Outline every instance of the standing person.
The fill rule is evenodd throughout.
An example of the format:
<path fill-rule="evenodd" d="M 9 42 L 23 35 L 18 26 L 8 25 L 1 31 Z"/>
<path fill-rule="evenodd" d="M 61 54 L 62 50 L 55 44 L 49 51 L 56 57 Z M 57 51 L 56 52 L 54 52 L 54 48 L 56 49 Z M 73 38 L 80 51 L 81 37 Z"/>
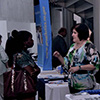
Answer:
<path fill-rule="evenodd" d="M 15 44 L 15 39 L 16 41 L 18 34 L 17 36 L 18 32 L 15 30 L 13 30 L 10 37 L 7 39 L 5 47 L 5 51 L 7 54 L 9 58 L 8 62 L 8 66 L 11 68 L 13 65 L 13 54 L 17 53 L 16 52 L 16 48 L 17 46 L 16 45 L 18 44 Z M 12 47 L 13 47 L 13 48 L 12 49 Z"/>
<path fill-rule="evenodd" d="M 87 40 L 90 40 L 91 42 L 91 38 L 92 32 L 89 28 L 89 36 Z"/>
<path fill-rule="evenodd" d="M 37 32 L 36 30 L 37 36 L 37 42 L 38 44 L 42 44 L 43 42 L 42 35 L 42 31 L 41 26 L 37 26 Z"/>
<path fill-rule="evenodd" d="M 20 100 L 35 100 L 36 90 L 37 79 L 37 75 L 40 73 L 40 69 L 36 64 L 29 53 L 28 48 L 31 48 L 34 44 L 34 42 L 32 38 L 32 34 L 30 32 L 26 31 L 22 30 L 24 31 L 16 31 L 17 36 L 18 35 L 15 39 L 14 37 L 15 41 L 14 39 L 15 42 L 13 43 L 17 44 L 16 47 L 16 53 L 13 54 L 14 59 L 13 60 L 15 63 L 15 70 L 17 70 L 21 69 L 26 70 L 27 73 L 29 73 L 29 75 L 33 78 L 34 84 L 33 83 L 34 89 L 34 93 L 29 93 L 31 94 L 27 93 L 26 95 L 23 95 L 23 93 L 17 98 L 20 98 Z M 36 69 L 33 69 L 34 68 Z"/>
<path fill-rule="evenodd" d="M 58 32 L 58 35 L 53 39 L 52 46 L 52 53 L 55 53 L 53 52 L 58 51 L 61 55 L 62 57 L 66 56 L 67 52 L 67 47 L 66 43 L 64 39 L 65 36 L 66 38 L 67 32 L 66 28 L 60 28 Z M 59 59 L 53 56 L 52 57 L 52 64 L 53 68 L 55 68 L 60 65 L 61 65 L 60 61 L 58 60 Z"/>
<path fill-rule="evenodd" d="M 61 62 L 63 66 L 63 68 L 66 68 L 70 74 L 68 74 L 72 77 L 69 77 L 69 85 L 70 91 L 71 93 L 75 93 L 80 91 L 82 90 L 93 89 L 95 86 L 96 82 L 94 76 L 94 75 L 98 70 L 100 66 L 100 60 L 97 49 L 96 48 L 92 42 L 87 40 L 87 39 L 89 36 L 89 32 L 88 27 L 84 24 L 79 24 L 73 27 L 73 29 L 72 38 L 73 36 L 73 42 L 75 42 L 71 45 L 69 50 L 66 56 L 66 57 L 63 58 L 58 51 L 54 52 L 54 56 L 58 58 Z"/>
<path fill-rule="evenodd" d="M 7 71 L 8 65 L 8 58 L 7 54 L 6 54 L 4 49 L 1 45 L 2 41 L 2 36 L 0 34 L 0 98 L 4 97 L 3 96 L 3 90 L 4 90 L 3 86 L 4 88 L 3 83 L 3 73 Z M 0 99 L 0 100 L 4 100 L 2 99 Z"/>

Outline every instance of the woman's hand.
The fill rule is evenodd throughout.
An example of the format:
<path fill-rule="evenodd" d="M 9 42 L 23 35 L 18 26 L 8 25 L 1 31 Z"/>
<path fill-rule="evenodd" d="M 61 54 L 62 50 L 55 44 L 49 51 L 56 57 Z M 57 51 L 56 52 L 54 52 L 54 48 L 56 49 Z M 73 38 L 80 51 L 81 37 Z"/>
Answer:
<path fill-rule="evenodd" d="M 75 67 L 70 67 L 69 72 L 73 73 L 78 71 L 79 70 L 79 66 Z"/>
<path fill-rule="evenodd" d="M 53 54 L 53 56 L 57 57 L 57 58 L 61 56 L 59 52 L 57 51 L 56 50 Z"/>

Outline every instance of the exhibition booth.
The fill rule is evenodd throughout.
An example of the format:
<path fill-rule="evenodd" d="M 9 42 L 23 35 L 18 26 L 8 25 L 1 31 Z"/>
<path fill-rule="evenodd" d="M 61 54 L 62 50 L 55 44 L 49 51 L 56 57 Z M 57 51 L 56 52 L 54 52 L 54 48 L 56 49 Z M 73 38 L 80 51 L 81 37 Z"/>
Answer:
<path fill-rule="evenodd" d="M 86 92 L 75 94 L 71 95 L 69 89 L 68 84 L 67 75 L 62 74 L 64 73 L 59 73 L 59 71 L 55 69 L 56 70 L 53 70 L 52 65 L 52 35 L 51 31 L 50 20 L 49 5 L 48 0 L 39 0 L 39 5 L 36 5 L 35 8 L 36 28 L 37 26 L 38 39 L 39 39 L 37 45 L 38 43 L 38 54 L 37 63 L 40 67 L 41 68 L 41 72 L 38 77 L 38 81 L 37 90 L 38 90 L 37 95 L 37 100 L 88 100 L 92 99 L 91 100 L 96 97 L 97 98 L 100 98 L 100 96 L 98 94 L 92 95 Z M 96 90 L 100 88 L 98 82 L 94 90 Z M 40 28 L 41 30 L 38 29 Z M 96 99 L 98 100 L 100 99 Z"/>

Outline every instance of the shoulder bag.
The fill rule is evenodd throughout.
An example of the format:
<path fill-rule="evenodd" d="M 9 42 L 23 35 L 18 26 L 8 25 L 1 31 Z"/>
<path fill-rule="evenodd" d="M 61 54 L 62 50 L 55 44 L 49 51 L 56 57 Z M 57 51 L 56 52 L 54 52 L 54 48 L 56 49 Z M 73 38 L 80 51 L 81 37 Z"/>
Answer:
<path fill-rule="evenodd" d="M 3 74 L 4 78 L 4 99 L 7 100 L 15 99 L 19 97 L 24 97 L 32 95 L 35 95 L 36 93 L 36 80 L 38 78 L 33 76 L 33 78 L 25 69 L 15 70 L 14 67 L 11 71 L 7 72 L 6 72 Z M 35 69 L 37 68 L 38 69 L 40 68 L 37 66 L 36 65 Z M 40 70 L 33 70 L 35 71 L 39 71 Z"/>

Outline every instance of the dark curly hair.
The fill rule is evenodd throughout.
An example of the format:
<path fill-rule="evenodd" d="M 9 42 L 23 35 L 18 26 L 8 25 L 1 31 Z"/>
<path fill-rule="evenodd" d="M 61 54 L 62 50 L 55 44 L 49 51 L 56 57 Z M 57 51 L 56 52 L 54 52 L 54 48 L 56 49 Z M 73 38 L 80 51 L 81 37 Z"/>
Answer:
<path fill-rule="evenodd" d="M 33 35 L 29 32 L 24 30 L 20 31 L 16 31 L 18 36 L 15 37 L 15 41 L 17 48 L 17 52 L 21 52 L 24 46 L 24 42 L 26 42 L 30 36 L 31 38 L 32 36 Z"/>

